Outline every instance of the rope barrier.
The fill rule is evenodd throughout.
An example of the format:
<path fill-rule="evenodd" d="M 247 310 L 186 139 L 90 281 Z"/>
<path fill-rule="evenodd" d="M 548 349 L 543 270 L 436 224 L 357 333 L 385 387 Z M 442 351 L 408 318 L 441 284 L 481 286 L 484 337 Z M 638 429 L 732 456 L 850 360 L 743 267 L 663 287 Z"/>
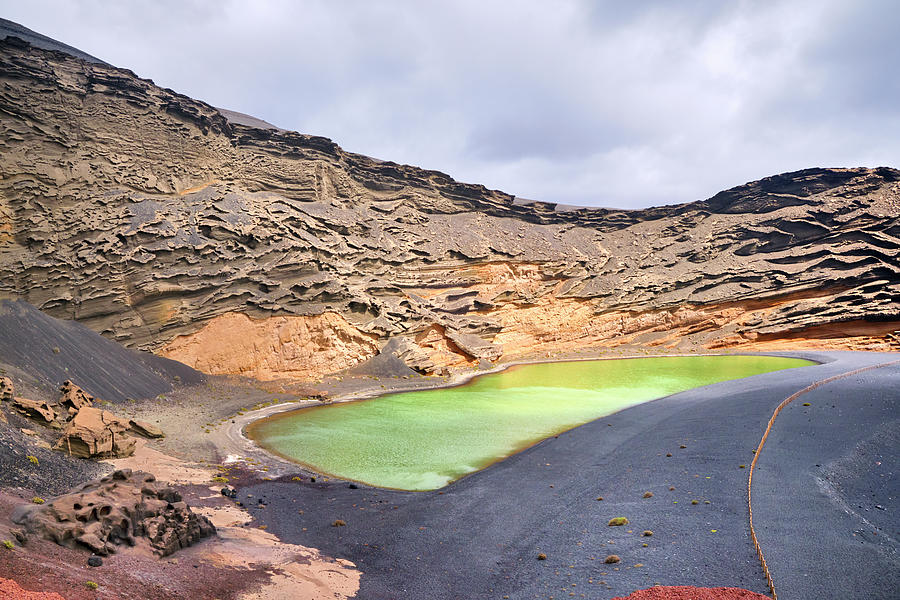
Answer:
<path fill-rule="evenodd" d="M 756 534 L 753 521 L 752 500 L 752 485 L 754 470 L 765 443 L 775 421 L 780 412 L 789 404 L 799 397 L 826 384 L 864 372 L 891 365 L 900 364 L 900 360 L 888 362 L 861 368 L 830 377 L 816 382 L 797 392 L 782 401 L 774 411 L 769 421 L 751 462 L 747 486 L 748 510 L 749 514 L 750 534 L 769 588 L 773 599 L 777 600 L 778 596 L 775 590 L 774 583 Z"/>

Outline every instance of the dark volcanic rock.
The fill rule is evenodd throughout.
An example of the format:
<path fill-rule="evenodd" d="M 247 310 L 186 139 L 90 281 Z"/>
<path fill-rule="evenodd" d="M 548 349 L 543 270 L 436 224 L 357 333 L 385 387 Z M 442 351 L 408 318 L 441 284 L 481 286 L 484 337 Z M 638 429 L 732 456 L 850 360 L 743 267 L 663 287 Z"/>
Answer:
<path fill-rule="evenodd" d="M 102 479 L 84 484 L 74 492 L 60 496 L 40 506 L 22 506 L 13 511 L 12 520 L 25 527 L 27 531 L 68 547 L 84 547 L 100 555 L 114 553 L 119 545 L 133 546 L 143 539 L 156 554 L 166 556 L 191 545 L 216 532 L 215 528 L 206 517 L 192 512 L 175 489 L 162 482 L 158 482 L 152 474 L 124 469 Z"/>

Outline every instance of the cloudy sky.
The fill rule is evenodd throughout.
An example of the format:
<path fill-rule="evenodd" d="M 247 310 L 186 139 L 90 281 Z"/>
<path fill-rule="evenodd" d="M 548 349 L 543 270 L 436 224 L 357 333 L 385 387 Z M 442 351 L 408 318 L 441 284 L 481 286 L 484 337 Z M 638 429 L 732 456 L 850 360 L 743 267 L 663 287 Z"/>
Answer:
<path fill-rule="evenodd" d="M 332 138 L 347 150 L 445 172 L 462 181 L 481 183 L 525 198 L 584 205 L 638 207 L 702 199 L 729 187 L 777 173 L 815 166 L 900 166 L 900 9 L 894 0 L 729 1 L 485 0 L 358 0 L 235 1 L 163 0 L 121 2 L 93 0 L 0 0 L 0 15 L 197 99 L 259 117 L 285 128 Z"/>

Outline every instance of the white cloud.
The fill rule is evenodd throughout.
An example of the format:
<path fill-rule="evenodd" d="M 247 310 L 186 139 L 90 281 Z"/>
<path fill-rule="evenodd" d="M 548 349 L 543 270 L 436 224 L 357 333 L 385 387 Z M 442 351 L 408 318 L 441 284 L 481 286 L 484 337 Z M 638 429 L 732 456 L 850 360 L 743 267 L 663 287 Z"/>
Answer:
<path fill-rule="evenodd" d="M 411 1 L 128 2 L 33 0 L 28 3 L 0 0 L 3 16 L 193 97 L 263 118 L 281 126 L 332 138 L 348 150 L 447 172 L 457 178 L 531 198 L 568 203 L 632 207 L 699 199 L 752 179 L 809 166 L 897 165 L 900 154 L 900 84 L 893 75 L 900 52 L 895 36 L 900 19 L 890 0 L 865 4 L 832 0 L 740 2 L 594 2 L 587 0 L 423 3 Z"/>

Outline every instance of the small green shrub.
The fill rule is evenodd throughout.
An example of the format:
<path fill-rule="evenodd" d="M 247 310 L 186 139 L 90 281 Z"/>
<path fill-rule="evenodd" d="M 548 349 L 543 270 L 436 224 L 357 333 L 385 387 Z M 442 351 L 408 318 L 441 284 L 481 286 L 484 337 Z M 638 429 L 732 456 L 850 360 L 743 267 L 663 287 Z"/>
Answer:
<path fill-rule="evenodd" d="M 211 479 L 212 482 L 219 483 L 228 483 L 229 481 L 230 480 L 226 477 L 220 476 L 216 476 Z"/>
<path fill-rule="evenodd" d="M 608 523 L 609 526 L 621 526 L 625 525 L 629 523 L 628 519 L 624 517 L 618 517 L 610 519 Z"/>
<path fill-rule="evenodd" d="M 39 460 L 36 456 L 28 455 L 27 458 L 31 463 L 37 465 L 39 464 Z"/>
<path fill-rule="evenodd" d="M 643 530 L 642 536 L 647 537 L 653 536 L 653 531 L 651 530 L 645 530 L 644 532 Z"/>
<path fill-rule="evenodd" d="M 46 501 L 43 498 L 36 496 L 32 498 L 32 503 L 37 504 L 42 504 Z"/>
<path fill-rule="evenodd" d="M 4 540 L 3 542 L 3 546 L 11 550 L 14 548 L 14 543 L 10 540 Z"/>
<path fill-rule="evenodd" d="M 85 585 L 88 589 L 94 590 L 98 589 L 99 585 L 95 582 L 91 581 L 87 581 L 86 580 Z"/>

